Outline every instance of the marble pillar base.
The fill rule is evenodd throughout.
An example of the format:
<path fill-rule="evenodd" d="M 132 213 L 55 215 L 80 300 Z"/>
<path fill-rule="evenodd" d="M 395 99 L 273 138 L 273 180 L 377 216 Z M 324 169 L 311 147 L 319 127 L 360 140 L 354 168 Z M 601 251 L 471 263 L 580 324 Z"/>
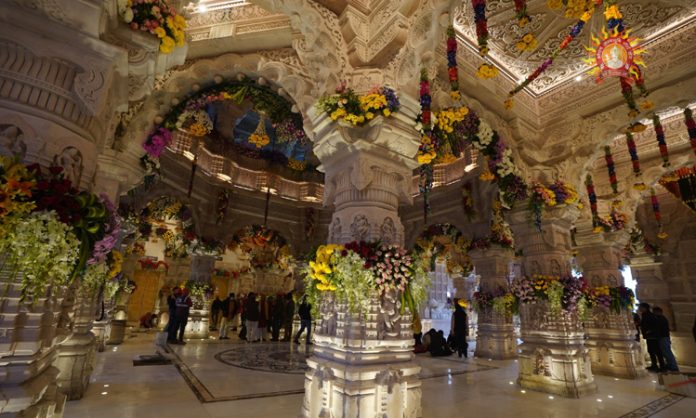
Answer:
<path fill-rule="evenodd" d="M 321 316 L 314 338 L 315 343 L 313 355 L 307 361 L 309 368 L 305 376 L 305 396 L 300 416 L 306 418 L 332 417 L 337 418 L 379 417 L 400 418 L 421 418 L 421 384 L 419 378 L 420 367 L 414 360 L 410 315 L 389 314 L 384 313 L 379 301 L 373 298 L 367 315 L 360 317 L 349 314 L 346 305 L 324 302 L 320 308 Z"/>
<path fill-rule="evenodd" d="M 189 315 L 188 321 L 184 333 L 184 338 L 189 339 L 207 339 L 209 331 L 209 317 L 210 313 L 208 309 L 191 309 Z"/>
<path fill-rule="evenodd" d="M 95 336 L 90 332 L 82 334 L 74 334 L 60 344 L 58 348 L 58 355 L 54 364 L 60 371 L 57 381 L 61 392 L 65 394 L 69 400 L 77 400 L 83 397 L 89 383 L 94 366 L 97 343 Z"/>
<path fill-rule="evenodd" d="M 517 382 L 523 388 L 555 394 L 560 396 L 577 398 L 597 391 L 591 368 L 589 351 L 584 344 L 584 330 L 577 315 L 563 312 L 556 313 L 550 312 L 545 302 L 531 305 L 521 305 L 520 310 L 522 324 L 521 335 L 523 342 L 519 347 L 519 376 Z"/>
<path fill-rule="evenodd" d="M 482 311 L 478 313 L 478 319 L 475 355 L 476 357 L 500 360 L 515 358 L 517 357 L 517 345 L 511 316 L 506 316 L 490 311 Z"/>
<path fill-rule="evenodd" d="M 111 345 L 117 345 L 122 344 L 125 339 L 126 330 L 127 326 L 127 320 L 123 319 L 111 319 L 109 326 L 110 330 L 106 344 Z"/>
<path fill-rule="evenodd" d="M 619 314 L 604 308 L 594 308 L 590 319 L 586 322 L 585 327 L 588 338 L 585 343 L 590 352 L 592 373 L 628 379 L 634 379 L 642 377 L 647 374 L 639 341 L 635 341 L 636 330 L 630 312 L 623 310 Z"/>
<path fill-rule="evenodd" d="M 110 332 L 110 324 L 108 320 L 103 321 L 98 321 L 94 322 L 92 329 L 92 333 L 94 334 L 95 340 L 96 352 L 104 352 L 107 338 Z"/>

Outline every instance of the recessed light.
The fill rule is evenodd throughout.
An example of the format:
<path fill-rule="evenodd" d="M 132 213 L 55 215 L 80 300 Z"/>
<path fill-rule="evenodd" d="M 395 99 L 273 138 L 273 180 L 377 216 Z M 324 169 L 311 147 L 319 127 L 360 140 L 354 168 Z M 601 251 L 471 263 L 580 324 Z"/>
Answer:
<path fill-rule="evenodd" d="M 109 386 L 109 384 L 104 384 L 103 387 L 108 388 Z"/>
<path fill-rule="evenodd" d="M 101 395 L 106 395 L 109 393 L 105 391 L 106 392 L 101 392 Z"/>
<path fill-rule="evenodd" d="M 578 82 L 582 80 L 582 77 L 583 76 L 579 75 L 575 77 L 575 81 L 577 81 Z"/>
<path fill-rule="evenodd" d="M 509 381 L 509 385 L 513 385 L 515 383 L 513 381 Z"/>
<path fill-rule="evenodd" d="M 598 398 L 595 400 L 598 402 L 602 402 L 602 399 Z"/>
<path fill-rule="evenodd" d="M 527 392 L 524 390 L 519 391 L 523 394 L 524 394 Z"/>
<path fill-rule="evenodd" d="M 204 5 L 202 4 L 197 7 L 197 11 L 200 13 L 204 13 L 209 9 Z"/>
<path fill-rule="evenodd" d="M 548 399 L 553 400 L 554 398 L 554 396 L 548 396 Z"/>
<path fill-rule="evenodd" d="M 609 400 L 610 399 L 613 399 L 613 395 L 608 395 Z"/>

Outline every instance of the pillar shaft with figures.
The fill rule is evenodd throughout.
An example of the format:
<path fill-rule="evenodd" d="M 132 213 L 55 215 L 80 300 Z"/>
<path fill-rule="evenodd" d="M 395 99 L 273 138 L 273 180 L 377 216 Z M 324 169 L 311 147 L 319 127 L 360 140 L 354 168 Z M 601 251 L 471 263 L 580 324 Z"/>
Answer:
<path fill-rule="evenodd" d="M 631 312 L 625 309 L 616 312 L 608 307 L 596 306 L 591 311 L 585 325 L 587 336 L 586 346 L 589 347 L 593 373 L 624 378 L 637 378 L 645 375 L 644 365 L 639 341 L 635 340 L 636 330 Z M 586 222 L 578 225 L 576 237 L 577 249 L 577 259 L 585 277 L 591 287 L 607 286 L 614 287 L 623 285 L 623 279 L 620 270 L 623 252 L 630 236 L 627 231 L 604 233 L 594 233 L 591 223 Z"/>
<path fill-rule="evenodd" d="M 519 347 L 519 373 L 518 384 L 524 388 L 542 391 L 568 397 L 579 397 L 583 395 L 596 392 L 597 388 L 592 374 L 588 349 L 584 346 L 584 332 L 581 320 L 576 312 L 554 312 L 546 302 L 534 304 L 521 304 L 520 309 L 522 343 Z M 572 223 L 579 216 L 579 211 L 575 206 L 562 206 L 544 210 L 539 229 L 531 220 L 531 215 L 525 206 L 509 212 L 509 223 L 515 235 L 515 241 L 522 254 L 522 274 L 529 276 L 535 275 L 566 276 L 571 275 L 571 240 L 570 231 Z"/>
<path fill-rule="evenodd" d="M 511 315 L 506 315 L 489 308 L 478 311 L 478 320 L 475 356 L 479 357 L 497 359 L 509 359 L 517 356 L 517 347 Z M 513 255 L 513 250 L 494 245 L 487 249 L 474 249 L 468 253 L 480 278 L 480 292 L 494 292 L 499 288 L 507 289 L 508 285 L 509 268 Z"/>
<path fill-rule="evenodd" d="M 417 418 L 421 416 L 419 367 L 414 361 L 410 313 L 399 314 L 398 301 L 387 296 L 370 298 L 368 314 L 364 315 L 350 314 L 346 306 L 326 295 L 321 307 L 315 337 L 315 349 L 308 361 L 309 368 L 305 381 L 305 395 L 301 416 L 346 418 L 371 417 Z M 414 158 L 418 148 L 418 139 L 411 123 L 411 116 L 402 110 L 389 118 L 378 117 L 362 128 L 335 123 L 324 114 L 317 116 L 314 124 L 316 134 L 314 151 L 322 163 L 321 169 L 325 172 L 325 204 L 334 204 L 335 210 L 329 233 L 329 242 L 346 243 L 354 240 L 381 241 L 385 243 L 404 245 L 403 226 L 397 213 L 399 203 L 410 201 L 411 174 L 416 165 Z"/>

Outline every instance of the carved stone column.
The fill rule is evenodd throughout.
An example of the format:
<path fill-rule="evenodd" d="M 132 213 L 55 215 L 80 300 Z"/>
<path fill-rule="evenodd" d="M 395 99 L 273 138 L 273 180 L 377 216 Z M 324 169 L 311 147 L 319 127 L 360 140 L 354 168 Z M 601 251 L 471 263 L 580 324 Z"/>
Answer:
<path fill-rule="evenodd" d="M 56 333 L 59 322 L 64 289 L 48 289 L 43 295 L 37 295 L 32 301 L 20 301 L 21 275 L 14 275 L 10 268 L 3 266 L 5 260 L 0 260 L 0 361 L 0 416 L 5 417 L 39 418 L 62 417 L 66 397 L 58 391 L 56 381 L 59 371 L 53 364 L 57 355 L 57 344 L 61 338 Z"/>
<path fill-rule="evenodd" d="M 590 351 L 593 373 L 617 377 L 634 379 L 646 375 L 639 341 L 635 340 L 636 331 L 631 313 L 625 309 L 618 313 L 604 307 L 595 307 L 585 323 L 585 329 L 588 337 L 586 344 Z M 623 278 L 619 269 L 621 264 L 623 251 L 630 237 L 627 231 L 620 231 L 608 233 L 593 233 L 591 224 L 587 222 L 578 226 L 578 232 L 575 237 L 577 245 L 577 260 L 591 287 L 606 286 L 614 287 L 623 285 Z"/>
<path fill-rule="evenodd" d="M 671 324 L 675 323 L 670 300 L 670 292 L 667 282 L 663 279 L 662 266 L 662 259 L 665 255 L 659 256 L 655 256 L 648 254 L 641 254 L 631 258 L 630 266 L 633 277 L 637 281 L 636 290 L 636 296 L 639 301 L 648 303 L 652 306 L 660 306 Z"/>
<path fill-rule="evenodd" d="M 416 418 L 421 416 L 421 385 L 418 375 L 421 370 L 414 360 L 410 312 L 401 313 L 399 297 L 388 295 L 382 298 L 366 295 L 370 302 L 368 315 L 351 315 L 347 308 L 327 296 L 320 307 L 321 316 L 315 335 L 315 347 L 305 379 L 305 397 L 300 416 L 315 418 L 329 416 L 340 418 L 375 417 Z M 403 108 L 387 120 L 379 117 L 363 127 L 350 127 L 334 123 L 322 113 L 316 119 L 315 153 L 323 163 L 320 169 L 325 172 L 325 204 L 334 204 L 335 210 L 329 232 L 329 242 L 343 243 L 355 240 L 374 240 L 403 245 L 404 229 L 398 215 L 399 202 L 410 202 L 409 188 L 419 142 L 410 117 Z"/>
<path fill-rule="evenodd" d="M 199 339 L 204 339 L 208 337 L 210 307 L 207 301 L 203 300 L 193 300 L 194 304 L 191 309 L 185 331 L 184 338 Z M 189 279 L 196 282 L 203 283 L 210 283 L 212 275 L 214 269 L 215 257 L 212 256 L 194 255 L 191 258 L 191 267 Z"/>
<path fill-rule="evenodd" d="M 478 313 L 478 323 L 475 356 L 484 358 L 505 359 L 517 357 L 517 347 L 511 315 L 503 315 L 490 309 L 484 309 Z M 480 278 L 480 291 L 485 292 L 491 292 L 500 287 L 508 288 L 509 265 L 514 255 L 512 250 L 495 245 L 487 249 L 474 249 L 468 253 Z"/>
<path fill-rule="evenodd" d="M 579 397 L 585 394 L 597 392 L 590 365 L 589 351 L 584 344 L 584 331 L 580 319 L 576 314 L 558 313 L 552 312 L 544 302 L 534 305 L 524 305 L 520 306 L 521 336 L 523 342 L 519 347 L 519 373 L 518 384 L 524 388 L 547 392 L 569 397 Z M 528 210 L 524 206 L 513 210 L 508 215 L 510 225 L 515 235 L 515 241 L 522 254 L 522 273 L 526 275 L 540 274 L 545 275 L 570 275 L 571 244 L 570 231 L 572 223 L 578 216 L 579 212 L 578 208 L 562 206 L 544 210 L 540 232 L 531 220 Z"/>
<path fill-rule="evenodd" d="M 96 295 L 92 294 L 81 289 L 77 289 L 74 306 L 74 316 L 72 322 L 72 333 L 58 345 L 58 355 L 53 365 L 60 370 L 58 377 L 61 392 L 67 396 L 69 400 L 81 399 L 84 395 L 90 380 L 91 374 L 94 368 L 95 356 L 97 347 L 95 335 L 91 332 L 95 316 L 96 300 Z"/>

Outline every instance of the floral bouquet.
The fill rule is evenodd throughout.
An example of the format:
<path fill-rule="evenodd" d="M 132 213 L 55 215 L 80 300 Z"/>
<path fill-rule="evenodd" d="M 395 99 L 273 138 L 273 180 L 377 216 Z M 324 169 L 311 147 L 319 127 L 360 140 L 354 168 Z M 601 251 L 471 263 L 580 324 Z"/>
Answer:
<path fill-rule="evenodd" d="M 159 51 L 165 55 L 169 53 L 176 47 L 184 46 L 185 38 L 186 21 L 183 16 L 179 15 L 174 8 L 170 6 L 166 0 L 118 0 L 119 13 L 124 22 L 128 24 L 134 30 L 138 30 L 146 32 L 158 38 L 160 42 Z"/>
<path fill-rule="evenodd" d="M 367 94 L 359 95 L 350 88 L 348 88 L 344 81 L 336 90 L 335 94 L 322 97 L 317 104 L 318 109 L 328 114 L 332 120 L 343 120 L 354 125 L 361 125 L 373 119 L 379 115 L 387 117 L 399 109 L 400 105 L 398 97 L 393 89 L 386 87 L 381 87 L 370 90 Z"/>
<path fill-rule="evenodd" d="M 338 298 L 346 301 L 350 310 L 354 312 L 366 313 L 368 299 L 365 295 L 376 294 L 379 298 L 389 291 L 401 296 L 402 311 L 408 307 L 413 313 L 426 294 L 427 276 L 406 250 L 398 246 L 382 244 L 378 242 L 369 243 L 362 241 L 349 243 L 345 245 L 328 244 L 318 247 L 310 262 L 306 282 L 307 293 L 313 305 L 317 307 L 321 292 L 334 292 Z"/>
<path fill-rule="evenodd" d="M 213 124 L 207 112 L 203 109 L 187 109 L 179 115 L 176 124 L 177 129 L 183 130 L 194 136 L 199 137 L 205 136 L 213 130 Z"/>
<path fill-rule="evenodd" d="M 550 310 L 554 312 L 576 312 L 582 316 L 586 309 L 586 302 L 587 284 L 583 277 L 577 278 L 570 276 L 561 277 L 557 276 L 534 275 L 531 277 L 525 277 L 513 280 L 511 287 L 512 294 L 516 299 L 519 304 L 534 304 L 540 301 L 544 301 L 548 302 Z"/>
<path fill-rule="evenodd" d="M 508 288 L 498 287 L 490 292 L 480 291 L 474 293 L 474 307 L 479 313 L 484 311 L 491 310 L 501 315 L 512 315 L 518 311 L 517 301 Z"/>
<path fill-rule="evenodd" d="M 624 286 L 613 287 L 607 286 L 600 286 L 589 289 L 587 298 L 590 306 L 601 307 L 606 309 L 610 309 L 617 314 L 623 310 L 628 311 L 632 311 L 635 301 L 635 296 L 632 290 Z"/>

